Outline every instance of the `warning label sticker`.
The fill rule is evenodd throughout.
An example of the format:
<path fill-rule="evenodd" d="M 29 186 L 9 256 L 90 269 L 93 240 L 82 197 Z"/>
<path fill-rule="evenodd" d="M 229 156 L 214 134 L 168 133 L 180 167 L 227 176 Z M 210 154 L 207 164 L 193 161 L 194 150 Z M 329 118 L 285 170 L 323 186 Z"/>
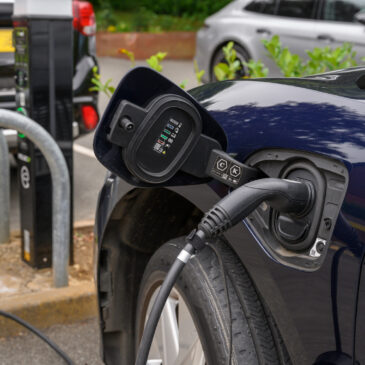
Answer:
<path fill-rule="evenodd" d="M 25 229 L 23 232 L 24 246 L 24 258 L 26 261 L 30 261 L 30 233 L 29 231 Z"/>
<path fill-rule="evenodd" d="M 241 178 L 242 174 L 242 168 L 235 163 L 225 159 L 221 157 L 217 157 L 214 166 L 212 170 L 213 173 L 218 176 L 222 179 L 234 184 L 238 184 Z"/>

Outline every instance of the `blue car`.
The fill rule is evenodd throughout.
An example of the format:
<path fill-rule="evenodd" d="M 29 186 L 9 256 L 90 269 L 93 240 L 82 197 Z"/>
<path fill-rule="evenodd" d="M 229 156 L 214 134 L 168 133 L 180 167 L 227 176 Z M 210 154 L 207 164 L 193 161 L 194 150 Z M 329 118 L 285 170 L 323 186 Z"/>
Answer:
<path fill-rule="evenodd" d="M 137 68 L 129 72 L 120 83 L 96 131 L 94 146 L 96 156 L 109 171 L 99 196 L 96 217 L 96 273 L 103 358 L 106 364 L 133 364 L 152 305 L 169 269 L 185 244 L 187 235 L 210 217 L 214 225 L 220 218 L 206 212 L 226 197 L 236 197 L 239 190 L 256 187 L 260 191 L 270 184 L 276 185 L 279 192 L 257 200 L 241 218 L 224 226 L 211 238 L 206 240 L 207 247 L 192 257 L 173 286 L 159 320 L 148 358 L 148 365 L 299 364 L 365 364 L 365 275 L 362 271 L 365 254 L 365 68 L 360 67 L 302 78 L 244 80 L 211 83 L 186 92 L 159 74 L 147 68 Z M 279 184 L 306 185 L 307 203 L 292 200 L 290 209 L 279 201 L 285 198 Z"/>

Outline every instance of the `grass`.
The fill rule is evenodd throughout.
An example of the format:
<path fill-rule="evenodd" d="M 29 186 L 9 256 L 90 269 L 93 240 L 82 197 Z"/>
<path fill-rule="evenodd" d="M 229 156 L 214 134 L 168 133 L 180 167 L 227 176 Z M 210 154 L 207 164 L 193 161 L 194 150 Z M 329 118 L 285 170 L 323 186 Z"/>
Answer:
<path fill-rule="evenodd" d="M 106 30 L 110 32 L 132 32 L 139 31 L 155 33 L 159 33 L 165 31 L 196 31 L 203 25 L 204 19 L 197 17 L 194 18 L 190 17 L 179 17 L 168 15 L 158 15 L 144 9 L 134 12 L 111 11 L 108 9 L 104 9 L 96 12 L 96 18 L 98 30 Z"/>

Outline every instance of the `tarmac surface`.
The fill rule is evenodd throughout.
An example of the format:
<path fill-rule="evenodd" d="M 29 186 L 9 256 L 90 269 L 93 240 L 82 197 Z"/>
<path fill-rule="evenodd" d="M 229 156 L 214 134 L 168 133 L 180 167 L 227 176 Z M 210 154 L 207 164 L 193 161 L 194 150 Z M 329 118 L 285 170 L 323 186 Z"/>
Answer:
<path fill-rule="evenodd" d="M 78 365 L 99 365 L 103 364 L 99 354 L 99 348 L 100 344 L 97 320 L 93 319 L 84 322 L 67 325 L 56 325 L 43 332 L 52 340 Z M 0 365 L 50 365 L 65 364 L 64 360 L 39 338 L 24 329 L 24 334 L 16 337 L 12 337 L 4 339 L 0 339 Z"/>

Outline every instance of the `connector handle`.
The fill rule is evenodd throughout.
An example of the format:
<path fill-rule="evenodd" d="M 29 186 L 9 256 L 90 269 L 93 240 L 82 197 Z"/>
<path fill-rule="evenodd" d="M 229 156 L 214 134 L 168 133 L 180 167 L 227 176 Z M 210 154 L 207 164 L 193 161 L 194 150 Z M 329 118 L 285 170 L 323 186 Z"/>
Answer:
<path fill-rule="evenodd" d="M 300 215 L 307 211 L 312 203 L 314 198 L 314 194 L 311 185 L 304 182 L 298 181 L 275 178 L 264 178 L 266 179 L 255 180 L 240 187 L 224 198 L 213 207 L 204 217 L 199 225 L 199 229 L 205 232 L 207 238 L 219 235 L 245 218 L 264 201 L 268 203 L 271 207 L 283 212 Z"/>

